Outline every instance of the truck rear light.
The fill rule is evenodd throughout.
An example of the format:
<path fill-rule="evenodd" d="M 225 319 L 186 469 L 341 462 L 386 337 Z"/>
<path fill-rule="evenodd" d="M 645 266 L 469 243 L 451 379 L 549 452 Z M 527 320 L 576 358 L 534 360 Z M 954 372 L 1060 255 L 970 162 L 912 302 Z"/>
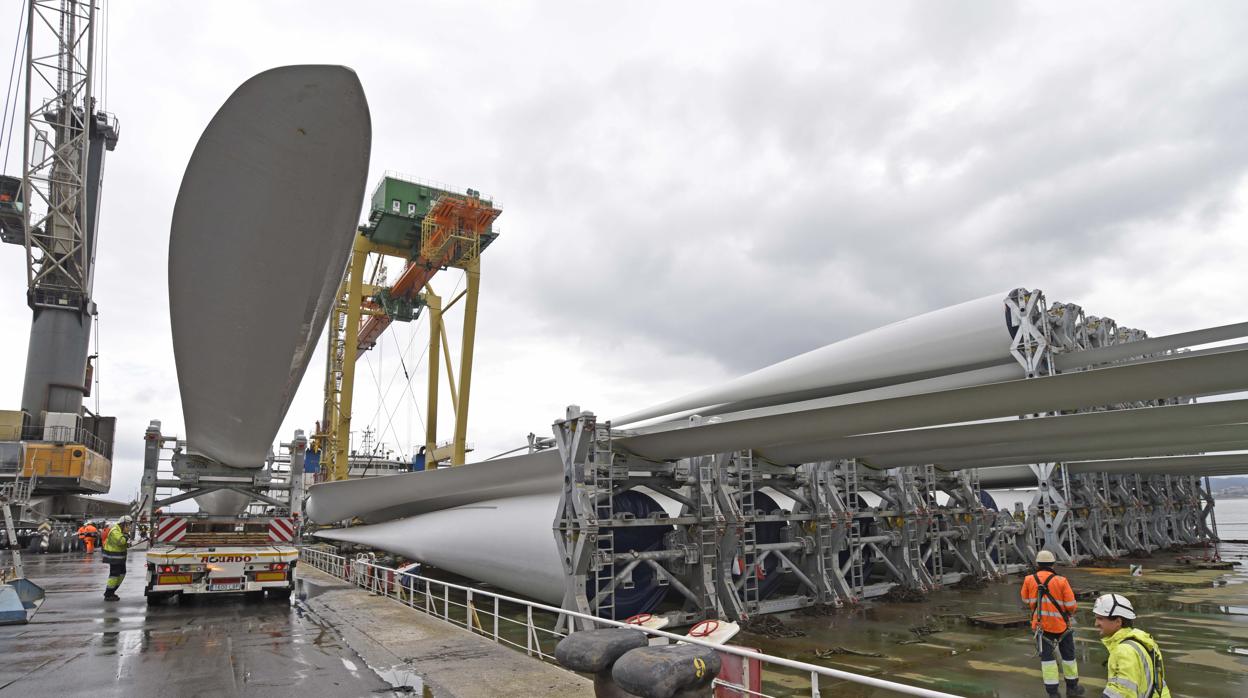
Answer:
<path fill-rule="evenodd" d="M 285 570 L 288 564 L 281 562 L 273 563 L 268 566 L 272 570 L 278 571 Z"/>
<path fill-rule="evenodd" d="M 177 567 L 170 565 L 164 565 L 159 568 L 161 573 L 172 573 L 177 571 Z"/>

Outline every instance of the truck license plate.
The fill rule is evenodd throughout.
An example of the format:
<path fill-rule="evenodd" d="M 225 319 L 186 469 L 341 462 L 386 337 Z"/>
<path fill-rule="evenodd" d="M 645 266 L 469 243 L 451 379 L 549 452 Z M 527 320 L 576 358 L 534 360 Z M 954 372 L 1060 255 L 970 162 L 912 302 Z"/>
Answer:
<path fill-rule="evenodd" d="M 243 589 L 243 583 L 227 583 L 225 584 L 208 584 L 208 591 L 237 591 Z"/>

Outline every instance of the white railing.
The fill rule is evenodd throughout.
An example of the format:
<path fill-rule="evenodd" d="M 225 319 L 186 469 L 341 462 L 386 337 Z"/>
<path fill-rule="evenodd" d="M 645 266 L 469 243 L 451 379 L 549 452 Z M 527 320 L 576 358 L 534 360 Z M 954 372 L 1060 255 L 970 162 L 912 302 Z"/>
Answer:
<path fill-rule="evenodd" d="M 747 660 L 754 660 L 791 676 L 804 677 L 809 683 L 809 695 L 813 698 L 821 697 L 820 679 L 860 684 L 903 694 L 931 698 L 959 698 L 955 695 L 769 655 L 730 645 L 718 645 L 699 639 L 593 616 L 396 570 L 370 561 L 367 557 L 351 559 L 317 546 L 301 547 L 301 562 L 376 594 L 384 596 L 496 642 L 524 651 L 529 655 L 554 663 L 553 645 L 566 634 L 553 628 L 570 625 L 570 619 L 578 619 L 605 627 L 619 627 L 643 631 L 652 636 L 699 645 Z M 772 697 L 717 678 L 715 684 L 745 696 Z"/>

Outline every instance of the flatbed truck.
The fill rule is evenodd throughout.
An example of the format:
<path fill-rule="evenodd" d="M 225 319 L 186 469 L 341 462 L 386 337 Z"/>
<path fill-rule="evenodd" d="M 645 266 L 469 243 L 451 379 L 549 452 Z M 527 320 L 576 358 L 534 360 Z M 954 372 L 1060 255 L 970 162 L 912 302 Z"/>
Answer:
<path fill-rule="evenodd" d="M 146 531 L 150 545 L 146 557 L 145 595 L 150 604 L 185 595 L 244 594 L 253 597 L 288 598 L 294 588 L 298 563 L 303 491 L 303 463 L 307 442 L 302 431 L 297 431 L 293 440 L 280 446 L 289 451 L 289 468 L 284 479 L 273 469 L 277 459 L 271 457 L 261 469 L 228 468 L 188 453 L 184 442 L 160 434 L 160 422 L 153 420 L 146 433 L 145 469 L 138 519 L 140 531 Z M 236 516 L 210 515 L 205 513 L 164 511 L 167 507 L 222 488 L 248 495 L 252 500 L 246 511 Z"/>

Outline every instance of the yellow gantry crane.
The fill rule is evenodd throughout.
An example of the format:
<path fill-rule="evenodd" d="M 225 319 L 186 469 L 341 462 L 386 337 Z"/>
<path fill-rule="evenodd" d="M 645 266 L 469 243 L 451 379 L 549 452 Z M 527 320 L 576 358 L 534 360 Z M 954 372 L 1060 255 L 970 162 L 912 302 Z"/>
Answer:
<path fill-rule="evenodd" d="M 464 464 L 480 273 L 480 253 L 498 236 L 491 226 L 502 211 L 472 188 L 460 194 L 388 171 L 373 193 L 369 222 L 359 230 L 329 324 L 324 412 L 313 441 L 313 450 L 319 453 L 323 480 L 346 480 L 349 469 L 351 412 L 355 364 L 361 354 L 374 347 L 382 333 L 394 321 L 412 321 L 425 311 L 429 321 L 428 375 L 425 450 L 426 468 L 448 461 L 452 465 Z M 401 258 L 407 263 L 396 282 L 386 287 L 365 282 L 365 271 L 370 255 Z M 437 441 L 439 388 L 443 361 L 455 418 L 454 437 L 441 447 Z M 444 319 L 445 314 L 463 299 L 463 324 L 457 385 Z M 466 288 L 446 303 L 429 284 L 438 271 L 452 267 L 465 271 Z"/>

